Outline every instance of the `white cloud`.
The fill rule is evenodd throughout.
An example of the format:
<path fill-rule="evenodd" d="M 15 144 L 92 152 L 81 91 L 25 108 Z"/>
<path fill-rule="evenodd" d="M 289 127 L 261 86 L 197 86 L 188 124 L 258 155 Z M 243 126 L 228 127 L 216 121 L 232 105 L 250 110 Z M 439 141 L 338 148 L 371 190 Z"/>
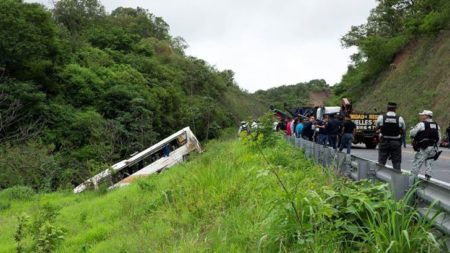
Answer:
<path fill-rule="evenodd" d="M 220 1 L 204 0 L 103 0 L 102 2 L 109 11 L 121 6 L 134 7 L 140 6 L 159 16 L 163 17 L 171 27 L 171 35 L 184 37 L 189 45 L 187 53 L 206 60 L 220 69 L 232 69 L 240 86 L 251 91 L 286 84 L 291 84 L 321 77 L 331 84 L 339 82 L 342 75 L 346 70 L 352 50 L 341 49 L 339 38 L 349 30 L 351 25 L 357 25 L 365 22 L 371 8 L 375 7 L 375 0 L 286 0 L 282 1 L 268 0 L 224 0 Z M 39 0 L 45 3 L 49 0 Z"/>

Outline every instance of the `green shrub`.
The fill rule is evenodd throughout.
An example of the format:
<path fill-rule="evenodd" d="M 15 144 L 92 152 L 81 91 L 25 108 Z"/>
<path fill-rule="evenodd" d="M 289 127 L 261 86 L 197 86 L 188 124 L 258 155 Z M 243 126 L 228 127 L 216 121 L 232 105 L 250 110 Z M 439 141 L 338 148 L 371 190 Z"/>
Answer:
<path fill-rule="evenodd" d="M 38 233 L 35 238 L 35 242 L 36 244 L 35 249 L 37 253 L 50 253 L 54 251 L 64 239 L 64 233 L 62 229 L 56 226 L 49 223 L 50 222 L 45 222 L 39 229 Z"/>
<path fill-rule="evenodd" d="M 35 191 L 30 187 L 26 186 L 14 186 L 1 191 L 0 192 L 0 199 L 15 200 L 29 200 L 35 195 Z"/>
<path fill-rule="evenodd" d="M 18 223 L 16 231 L 14 237 L 14 239 L 16 243 L 16 252 L 19 253 L 25 252 L 25 250 L 24 241 L 27 235 L 27 231 L 29 224 L 29 216 L 28 216 L 24 214 L 18 217 Z"/>
<path fill-rule="evenodd" d="M 0 211 L 6 210 L 10 208 L 11 207 L 11 203 L 9 202 L 1 202 L 0 200 Z"/>
<path fill-rule="evenodd" d="M 54 189 L 54 185 L 61 171 L 56 158 L 52 153 L 54 146 L 52 145 L 45 145 L 37 140 L 31 140 L 26 143 L 22 144 L 0 146 L 0 167 L 2 171 L 0 174 L 0 189 L 2 189 L 18 185 L 23 185 L 39 191 L 50 191 Z"/>
<path fill-rule="evenodd" d="M 450 19 L 450 3 L 447 2 L 446 5 L 441 8 L 442 9 L 432 11 L 426 15 L 425 16 L 422 21 L 422 23 L 419 28 L 422 33 L 431 33 L 431 34 L 439 32 L 442 29 L 448 28 L 449 27 Z"/>
<path fill-rule="evenodd" d="M 26 252 L 30 252 L 43 253 L 49 253 L 54 252 L 64 239 L 64 229 L 56 224 L 56 218 L 59 214 L 59 207 L 47 203 L 39 207 L 38 212 L 31 217 L 25 214 L 20 215 L 18 218 L 18 222 L 14 238 L 16 245 L 16 252 L 19 253 Z M 26 239 L 31 237 L 31 241 Z"/>
<path fill-rule="evenodd" d="M 273 131 L 273 127 L 274 117 L 272 113 L 268 113 L 260 118 L 257 129 L 250 129 L 250 132 L 242 131 L 240 136 L 244 144 L 256 148 L 261 148 L 273 146 L 277 142 L 281 140 L 281 135 Z M 248 127 L 251 128 L 251 121 Z"/>
<path fill-rule="evenodd" d="M 155 184 L 153 182 L 146 180 L 142 179 L 138 179 L 137 182 L 136 182 L 140 190 L 141 189 L 143 191 L 150 192 L 154 190 L 155 188 Z"/>

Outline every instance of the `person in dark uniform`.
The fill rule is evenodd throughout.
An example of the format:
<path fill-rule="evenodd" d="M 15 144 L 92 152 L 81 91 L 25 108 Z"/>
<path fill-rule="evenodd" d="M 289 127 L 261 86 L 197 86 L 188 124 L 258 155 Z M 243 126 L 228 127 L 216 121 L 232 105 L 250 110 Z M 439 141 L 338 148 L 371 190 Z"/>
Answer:
<path fill-rule="evenodd" d="M 406 126 L 403 118 L 396 114 L 397 104 L 390 102 L 387 107 L 387 113 L 378 117 L 377 122 L 377 128 L 381 134 L 380 138 L 378 158 L 378 162 L 384 166 L 389 158 L 390 158 L 393 164 L 393 168 L 400 171 L 401 170 L 402 152 L 401 148 L 402 144 L 402 135 L 405 134 Z"/>
<path fill-rule="evenodd" d="M 328 143 L 328 131 L 327 133 L 328 128 L 327 127 L 329 119 L 328 120 L 328 115 L 326 115 L 323 120 L 319 121 L 318 120 L 315 127 L 319 129 L 318 134 L 319 134 L 318 143 L 322 145 L 327 145 Z"/>
<path fill-rule="evenodd" d="M 343 134 L 342 135 L 343 125 L 345 118 L 343 115 L 338 115 L 337 120 L 339 121 L 338 138 L 338 145 L 336 146 L 340 147 L 341 145 L 342 138 Z"/>
<path fill-rule="evenodd" d="M 404 148 L 408 147 L 406 145 L 406 133 L 403 133 L 402 136 L 401 140 L 402 138 L 402 144 Z"/>
<path fill-rule="evenodd" d="M 448 127 L 446 130 L 447 138 L 448 148 L 450 148 L 450 123 Z"/>
<path fill-rule="evenodd" d="M 341 122 L 335 118 L 335 115 L 331 114 L 329 117 L 329 121 L 327 125 L 326 124 L 326 128 L 328 135 L 328 140 L 329 146 L 333 148 L 335 151 L 337 148 L 337 140 L 338 136 L 341 126 Z"/>
<path fill-rule="evenodd" d="M 304 127 L 302 133 L 302 137 L 307 140 L 312 141 L 313 141 L 314 133 L 315 129 L 314 127 L 315 121 L 315 117 L 313 116 L 309 116 L 308 120 L 305 122 L 304 123 Z"/>
<path fill-rule="evenodd" d="M 342 151 L 345 147 L 347 150 L 347 154 L 351 154 L 352 143 L 355 135 L 357 126 L 356 125 L 351 119 L 350 116 L 346 116 L 344 121 L 342 125 L 342 136 L 339 151 Z"/>

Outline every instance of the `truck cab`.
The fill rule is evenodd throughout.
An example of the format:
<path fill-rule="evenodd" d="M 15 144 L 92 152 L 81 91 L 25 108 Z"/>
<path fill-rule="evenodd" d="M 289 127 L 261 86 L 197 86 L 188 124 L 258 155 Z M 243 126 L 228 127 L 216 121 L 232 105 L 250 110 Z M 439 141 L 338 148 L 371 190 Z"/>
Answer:
<path fill-rule="evenodd" d="M 320 120 L 323 120 L 324 116 L 327 115 L 337 115 L 341 113 L 341 108 L 338 106 L 331 106 L 329 107 L 321 107 L 317 108 L 316 114 L 316 118 Z"/>

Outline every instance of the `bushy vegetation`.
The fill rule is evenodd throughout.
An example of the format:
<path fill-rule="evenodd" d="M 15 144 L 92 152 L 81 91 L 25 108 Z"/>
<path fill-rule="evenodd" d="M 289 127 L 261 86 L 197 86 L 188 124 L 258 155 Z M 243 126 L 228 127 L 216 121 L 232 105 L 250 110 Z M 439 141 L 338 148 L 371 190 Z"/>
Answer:
<path fill-rule="evenodd" d="M 291 106 L 296 107 L 303 106 L 314 105 L 314 101 L 311 101 L 310 95 L 313 93 L 321 93 L 329 95 L 331 92 L 330 86 L 325 82 L 327 81 L 320 79 L 322 80 L 312 80 L 308 82 L 300 83 L 293 85 L 285 85 L 268 89 L 269 90 L 259 90 L 254 93 L 255 97 L 263 101 L 268 105 L 272 105 L 279 109 L 283 109 L 285 103 Z"/>
<path fill-rule="evenodd" d="M 174 38 L 169 33 L 169 25 L 162 19 L 141 8 L 118 8 L 108 14 L 98 0 L 58 0 L 50 11 L 40 4 L 25 2 L 21 0 L 1 0 L 0 8 L 0 189 L 16 185 L 26 185 L 41 191 L 50 191 L 79 183 L 112 162 L 145 148 L 189 124 L 200 140 L 215 138 L 220 130 L 259 112 L 260 105 L 236 85 L 231 70 L 219 71 L 201 59 L 185 55 L 186 43 L 182 38 Z"/>
<path fill-rule="evenodd" d="M 450 20 L 450 2 L 446 0 L 388 0 L 384 1 L 379 1 L 376 7 L 372 10 L 366 23 L 358 26 L 352 26 L 351 30 L 342 38 L 342 46 L 349 47 L 357 46 L 358 52 L 351 57 L 352 63 L 349 67 L 340 84 L 336 86 L 335 91 L 337 98 L 342 97 L 350 97 L 353 101 L 357 101 L 362 97 L 371 95 L 367 93 L 367 88 L 375 84 L 380 73 L 388 69 L 393 60 L 403 48 L 411 42 L 420 37 L 435 37 L 441 30 L 449 28 Z"/>
<path fill-rule="evenodd" d="M 0 211 L 0 221 L 2 228 L 0 235 L 0 252 L 12 252 L 20 245 L 23 253 L 38 249 L 40 238 L 49 238 L 44 246 L 58 252 L 267 252 L 439 252 L 439 244 L 430 232 L 430 225 L 422 220 L 414 209 L 406 205 L 406 201 L 395 202 L 391 197 L 387 185 L 364 182 L 355 183 L 337 177 L 331 169 L 320 167 L 305 159 L 304 154 L 284 141 L 280 135 L 256 134 L 241 141 L 234 139 L 210 141 L 204 153 L 195 157 L 189 162 L 141 180 L 128 187 L 107 192 L 89 192 L 78 195 L 66 192 L 33 195 L 30 200 L 9 199 L 0 194 L 0 203 L 9 202 L 11 207 Z"/>

